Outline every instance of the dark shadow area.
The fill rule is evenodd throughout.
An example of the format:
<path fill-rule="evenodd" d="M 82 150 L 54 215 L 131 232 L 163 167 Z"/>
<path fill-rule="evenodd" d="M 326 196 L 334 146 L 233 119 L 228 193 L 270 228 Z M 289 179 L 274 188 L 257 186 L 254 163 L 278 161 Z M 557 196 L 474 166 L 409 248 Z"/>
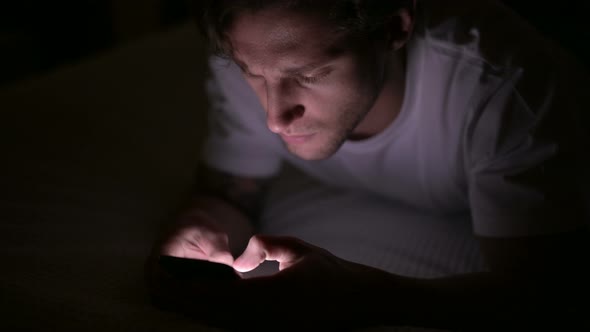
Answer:
<path fill-rule="evenodd" d="M 590 39 L 590 25 L 588 16 L 590 13 L 590 2 L 586 1 L 570 1 L 566 2 L 544 1 L 538 1 L 530 2 L 505 0 L 503 2 L 514 10 L 528 21 L 546 36 L 556 41 L 575 56 L 590 69 L 590 46 L 588 42 Z"/>
<path fill-rule="evenodd" d="M 42 73 L 69 62 L 74 62 L 133 38 L 138 38 L 142 35 L 163 29 L 170 25 L 178 23 L 187 18 L 186 0 L 163 0 L 147 1 L 125 0 L 58 0 L 54 1 L 34 0 L 21 0 L 19 1 L 3 1 L 0 6 L 0 85 L 30 76 Z M 151 16 L 141 14 L 150 11 Z"/>

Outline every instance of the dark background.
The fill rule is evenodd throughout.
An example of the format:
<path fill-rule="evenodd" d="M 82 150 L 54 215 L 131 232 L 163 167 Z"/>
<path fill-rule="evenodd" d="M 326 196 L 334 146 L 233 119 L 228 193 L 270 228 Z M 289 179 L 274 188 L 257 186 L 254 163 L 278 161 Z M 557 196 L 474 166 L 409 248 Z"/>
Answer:
<path fill-rule="evenodd" d="M 0 85 L 32 75 L 44 72 L 65 63 L 77 61 L 89 56 L 151 33 L 164 29 L 168 26 L 188 19 L 186 0 L 19 0 L 0 2 Z"/>
<path fill-rule="evenodd" d="M 46 71 L 68 62 L 77 61 L 85 57 L 165 28 L 188 19 L 186 0 L 19 0 L 17 1 L 2 1 L 0 5 L 0 85 Z M 590 57 L 590 30 L 589 25 L 590 5 L 588 1 L 569 1 L 565 2 L 545 1 L 537 1 L 525 5 L 523 1 L 506 1 L 505 2 L 547 35 L 556 40 L 588 64 Z"/>

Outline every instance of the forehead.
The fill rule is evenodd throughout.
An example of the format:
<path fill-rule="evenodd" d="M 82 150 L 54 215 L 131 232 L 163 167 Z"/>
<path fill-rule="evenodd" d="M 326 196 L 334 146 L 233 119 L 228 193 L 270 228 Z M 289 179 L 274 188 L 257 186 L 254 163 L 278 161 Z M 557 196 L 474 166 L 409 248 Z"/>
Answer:
<path fill-rule="evenodd" d="M 238 15 L 228 31 L 228 35 L 233 49 L 233 55 L 235 59 L 250 66 L 258 66 L 278 68 L 301 65 L 305 62 L 325 60 L 338 55 L 347 50 L 345 34 L 337 29 L 335 25 L 322 18 L 319 14 L 309 13 L 281 8 L 272 8 L 253 12 L 246 12 Z"/>

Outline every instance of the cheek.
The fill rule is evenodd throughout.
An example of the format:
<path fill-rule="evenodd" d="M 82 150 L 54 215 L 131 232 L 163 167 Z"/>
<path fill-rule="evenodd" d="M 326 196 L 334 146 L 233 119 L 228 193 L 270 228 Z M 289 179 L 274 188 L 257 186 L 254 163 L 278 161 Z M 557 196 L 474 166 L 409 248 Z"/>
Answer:
<path fill-rule="evenodd" d="M 334 113 L 332 117 L 348 110 L 348 112 L 357 110 L 361 112 L 369 107 L 375 96 L 375 84 L 366 78 L 352 72 L 348 74 L 342 74 L 335 78 L 328 84 L 319 88 L 311 95 L 309 100 L 314 102 L 318 109 L 324 112 Z"/>
<path fill-rule="evenodd" d="M 367 111 L 370 106 L 370 102 L 360 90 L 361 87 L 353 84 L 334 84 L 329 87 L 324 88 L 310 96 L 306 106 L 308 110 L 307 120 L 315 126 L 322 127 L 331 131 L 342 132 L 350 129 L 357 121 Z"/>
<path fill-rule="evenodd" d="M 326 126 L 340 132 L 352 130 L 362 119 L 372 107 L 378 95 L 379 89 L 379 82 L 373 74 L 362 74 L 359 70 L 341 74 L 335 79 L 334 83 L 323 89 L 320 97 L 318 97 L 318 108 L 321 112 L 317 119 L 322 122 Z"/>
<path fill-rule="evenodd" d="M 345 84 L 330 84 L 309 92 L 306 97 L 305 105 L 310 117 L 320 120 L 329 121 L 339 116 L 343 113 L 344 109 L 348 109 L 350 104 L 354 103 L 356 91 Z"/>

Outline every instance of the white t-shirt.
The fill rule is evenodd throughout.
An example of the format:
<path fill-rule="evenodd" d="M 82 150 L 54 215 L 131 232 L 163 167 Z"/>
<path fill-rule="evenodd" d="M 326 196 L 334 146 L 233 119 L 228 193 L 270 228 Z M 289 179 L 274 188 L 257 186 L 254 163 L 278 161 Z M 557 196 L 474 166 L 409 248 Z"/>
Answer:
<path fill-rule="evenodd" d="M 588 153 L 587 124 L 582 124 L 581 115 L 590 110 L 582 105 L 583 91 L 589 92 L 587 80 L 555 46 L 544 40 L 506 8 L 493 3 L 466 0 L 438 1 L 418 1 L 416 29 L 407 49 L 406 92 L 400 114 L 390 126 L 376 136 L 360 141 L 348 141 L 329 159 L 318 161 L 304 161 L 288 152 L 279 137 L 266 128 L 265 112 L 236 65 L 226 60 L 213 58 L 210 63 L 213 76 L 208 86 L 211 99 L 210 134 L 204 148 L 204 159 L 212 167 L 241 176 L 267 177 L 277 174 L 282 162 L 288 162 L 321 181 L 338 186 L 369 191 L 399 202 L 442 215 L 470 213 L 475 234 L 486 236 L 522 236 L 570 230 L 588 223 Z"/>

